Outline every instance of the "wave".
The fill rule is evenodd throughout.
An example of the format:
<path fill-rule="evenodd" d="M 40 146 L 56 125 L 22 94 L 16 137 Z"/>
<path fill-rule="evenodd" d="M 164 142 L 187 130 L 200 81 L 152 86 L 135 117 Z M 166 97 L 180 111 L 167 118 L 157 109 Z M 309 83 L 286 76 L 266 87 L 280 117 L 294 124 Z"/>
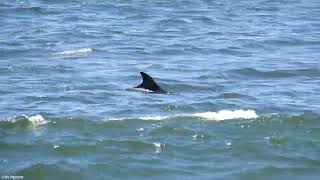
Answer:
<path fill-rule="evenodd" d="M 80 48 L 82 49 L 72 50 L 65 51 L 53 53 L 53 55 L 58 56 L 85 56 L 90 54 L 94 51 L 93 50 L 92 48 Z"/>
<path fill-rule="evenodd" d="M 85 117 L 57 117 L 51 116 L 45 117 L 39 114 L 28 116 L 24 115 L 20 116 L 15 116 L 10 118 L 0 119 L 0 129 L 7 130 L 11 130 L 16 128 L 21 129 L 29 129 L 36 133 L 42 133 L 42 130 L 46 128 L 71 129 L 81 129 L 85 123 L 87 128 L 92 128 L 96 130 L 102 128 L 118 128 L 120 124 L 134 124 L 139 125 L 153 121 L 187 121 L 191 120 L 202 121 L 217 121 L 240 120 L 238 121 L 247 120 L 254 121 L 260 123 L 269 123 L 273 124 L 275 122 L 292 124 L 297 125 L 306 124 L 310 124 L 313 126 L 312 131 L 319 132 L 319 127 L 314 125 L 320 117 L 318 113 L 310 112 L 305 112 L 301 114 L 280 114 L 276 113 L 268 114 L 257 114 L 255 110 L 246 109 L 248 110 L 238 109 L 240 110 L 223 110 L 215 112 L 214 111 L 178 114 L 141 116 L 110 117 L 107 118 L 89 119 Z M 164 131 L 167 133 L 176 133 L 176 130 L 169 127 L 164 127 L 152 133 L 160 133 L 157 131 Z M 187 129 L 177 132 L 184 134 L 195 134 L 196 132 Z M 137 132 L 144 132 L 145 128 L 138 126 L 140 127 L 136 127 Z"/>
<path fill-rule="evenodd" d="M 161 115 L 146 116 L 136 117 L 119 117 L 121 118 L 115 117 L 102 119 L 102 121 L 107 121 L 128 120 L 166 120 L 181 119 L 190 118 L 194 119 L 194 118 L 202 120 L 208 120 L 219 121 L 237 119 L 255 119 L 259 117 L 254 110 L 245 110 L 239 109 L 241 110 L 222 110 L 215 112 L 202 112 L 186 114 Z M 0 127 L 8 127 L 8 128 L 17 126 L 24 127 L 37 127 L 45 125 L 52 121 L 48 120 L 38 113 L 37 115 L 29 116 L 23 115 L 23 116 L 0 120 Z M 62 118 L 65 119 L 75 119 L 73 118 Z M 80 119 L 80 123 L 82 123 L 83 119 Z M 57 123 L 54 120 L 53 123 Z M 55 119 L 57 118 L 52 118 Z"/>
<path fill-rule="evenodd" d="M 10 123 L 11 125 L 16 124 L 23 127 L 26 126 L 36 127 L 44 125 L 50 122 L 50 121 L 45 119 L 42 115 L 38 114 L 39 115 L 28 116 L 24 115 L 20 117 L 15 117 L 3 120 L 0 120 L 1 124 L 6 124 Z"/>

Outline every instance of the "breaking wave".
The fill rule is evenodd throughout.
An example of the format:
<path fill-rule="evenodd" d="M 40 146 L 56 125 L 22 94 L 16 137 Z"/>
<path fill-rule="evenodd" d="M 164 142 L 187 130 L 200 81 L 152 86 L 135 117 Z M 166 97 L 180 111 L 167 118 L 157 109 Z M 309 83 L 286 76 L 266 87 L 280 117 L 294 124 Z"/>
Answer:
<path fill-rule="evenodd" d="M 27 118 L 29 122 L 31 122 L 34 126 L 38 126 L 47 124 L 49 121 L 48 121 L 44 118 L 42 117 L 44 116 L 38 115 L 33 115 L 35 116 L 27 117 Z"/>
<path fill-rule="evenodd" d="M 241 110 L 221 110 L 217 112 L 205 112 L 186 114 L 167 115 L 147 116 L 139 117 L 135 117 L 134 119 L 151 120 L 163 120 L 177 118 L 183 117 L 198 118 L 205 120 L 211 120 L 218 121 L 236 119 L 255 119 L 259 117 L 256 113 L 255 110 L 245 110 L 239 109 Z M 106 120 L 121 120 L 132 119 L 134 118 L 130 118 L 127 117 L 123 118 L 110 118 Z"/>
<path fill-rule="evenodd" d="M 23 115 L 24 116 L 10 118 L 8 119 L 0 120 L 0 122 L 7 124 L 7 123 L 14 124 L 20 124 L 22 126 L 27 126 L 36 127 L 40 126 L 45 125 L 51 121 L 45 119 L 42 115 L 38 114 L 38 115 L 29 116 Z"/>

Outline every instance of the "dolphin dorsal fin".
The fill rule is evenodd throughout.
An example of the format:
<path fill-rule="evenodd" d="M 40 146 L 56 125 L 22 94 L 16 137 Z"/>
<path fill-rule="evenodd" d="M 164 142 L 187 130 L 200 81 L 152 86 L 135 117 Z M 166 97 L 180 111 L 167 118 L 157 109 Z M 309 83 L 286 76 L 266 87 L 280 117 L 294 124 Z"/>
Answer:
<path fill-rule="evenodd" d="M 138 86 L 135 88 L 142 88 L 150 90 L 154 92 L 165 92 L 153 79 L 153 78 L 146 73 L 142 72 L 140 72 L 141 76 L 142 76 L 143 82 Z"/>

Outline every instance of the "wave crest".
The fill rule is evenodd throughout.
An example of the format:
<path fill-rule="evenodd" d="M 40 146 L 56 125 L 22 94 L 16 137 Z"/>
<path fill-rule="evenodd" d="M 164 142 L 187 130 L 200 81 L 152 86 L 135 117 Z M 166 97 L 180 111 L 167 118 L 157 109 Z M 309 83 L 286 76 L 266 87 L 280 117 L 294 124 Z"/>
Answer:
<path fill-rule="evenodd" d="M 192 114 L 195 116 L 200 117 L 211 120 L 220 120 L 237 119 L 254 119 L 258 118 L 258 116 L 254 110 L 236 110 L 232 111 L 228 110 L 220 110 L 222 111 L 214 112 L 196 113 Z"/>
<path fill-rule="evenodd" d="M 148 120 L 162 120 L 187 117 L 194 118 L 200 118 L 206 120 L 211 120 L 218 121 L 236 119 L 255 119 L 259 117 L 256 113 L 255 110 L 245 110 L 239 109 L 241 110 L 221 110 L 217 112 L 204 112 L 188 114 L 165 115 L 150 116 L 146 116 L 134 118 L 135 119 Z M 120 120 L 133 119 L 133 118 L 111 118 L 107 120 Z"/>

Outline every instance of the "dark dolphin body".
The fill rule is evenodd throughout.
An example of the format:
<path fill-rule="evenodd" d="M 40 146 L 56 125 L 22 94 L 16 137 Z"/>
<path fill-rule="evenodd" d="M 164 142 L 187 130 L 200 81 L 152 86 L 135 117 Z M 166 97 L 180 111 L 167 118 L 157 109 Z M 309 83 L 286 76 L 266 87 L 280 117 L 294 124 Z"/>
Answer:
<path fill-rule="evenodd" d="M 143 72 L 140 72 L 141 75 L 143 79 L 143 81 L 139 86 L 133 87 L 136 88 L 141 88 L 149 90 L 153 92 L 154 93 L 168 93 L 160 87 L 153 79 L 152 77 L 147 74 Z"/>

